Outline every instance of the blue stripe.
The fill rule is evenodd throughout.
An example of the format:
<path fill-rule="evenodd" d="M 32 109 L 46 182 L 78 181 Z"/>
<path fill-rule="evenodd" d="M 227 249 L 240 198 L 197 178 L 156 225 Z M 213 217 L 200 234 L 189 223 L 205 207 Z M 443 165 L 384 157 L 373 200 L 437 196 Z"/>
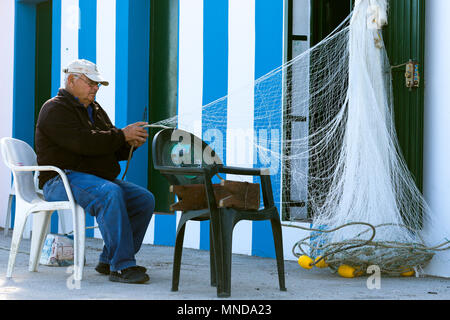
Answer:
<path fill-rule="evenodd" d="M 51 92 L 52 96 L 56 96 L 60 87 L 61 67 L 61 13 L 62 9 L 61 0 L 53 0 L 52 5 L 52 54 L 51 77 Z M 57 211 L 55 215 L 54 213 L 51 218 L 51 226 L 50 228 L 52 233 L 58 233 L 58 216 Z"/>
<path fill-rule="evenodd" d="M 128 59 L 128 85 L 127 124 L 138 122 L 143 120 L 144 110 L 149 108 L 149 75 L 150 33 L 150 1 L 146 0 L 136 0 L 130 1 L 129 22 L 129 41 L 128 46 L 129 54 Z M 149 143 L 146 143 L 135 152 L 127 174 L 127 180 L 131 181 L 143 187 L 147 187 L 148 183 L 148 149 Z"/>
<path fill-rule="evenodd" d="M 61 68 L 61 9 L 62 11 L 61 2 L 63 0 L 53 0 L 52 5 L 52 64 L 51 68 L 52 72 L 51 77 L 51 91 L 52 97 L 56 95 L 60 86 Z"/>
<path fill-rule="evenodd" d="M 115 125 L 120 128 L 127 126 L 128 83 L 128 45 L 129 11 L 129 0 L 116 0 L 116 73 L 115 78 L 116 82 L 115 103 L 116 101 L 115 112 Z"/>
<path fill-rule="evenodd" d="M 79 0 L 80 16 L 79 42 L 78 53 L 79 58 L 88 60 L 96 64 L 96 32 L 97 10 L 97 0 Z"/>
<path fill-rule="evenodd" d="M 36 32 L 36 5 L 20 2 L 16 0 L 15 9 L 15 29 L 14 70 L 13 103 L 13 125 L 12 129 L 13 137 L 24 141 L 34 147 L 34 126 L 35 88 L 35 54 L 36 48 L 35 44 Z"/>
<path fill-rule="evenodd" d="M 78 38 L 78 57 L 81 59 L 85 59 L 90 61 L 96 64 L 96 32 L 97 10 L 97 0 L 79 0 L 80 16 L 80 26 Z M 90 227 L 95 225 L 94 217 L 90 215 L 86 215 L 86 226 Z M 94 237 L 94 229 L 86 229 L 86 237 Z"/>
<path fill-rule="evenodd" d="M 204 0 L 204 21 L 203 42 L 204 46 L 203 87 L 203 106 L 217 99 L 227 95 L 228 87 L 228 0 L 218 0 L 212 1 Z M 226 100 L 214 106 L 214 110 L 203 110 L 202 119 L 202 127 L 203 135 L 207 129 L 217 129 L 222 132 L 223 140 L 223 150 L 226 150 L 226 136 L 227 102 Z M 209 221 L 203 221 L 200 225 L 200 249 L 205 250 L 209 250 Z M 221 155 L 223 163 L 226 163 L 225 154 Z M 209 112 L 214 113 L 214 119 L 208 116 Z M 225 119 L 218 126 L 217 119 Z"/>
<path fill-rule="evenodd" d="M 13 137 L 27 142 L 30 146 L 34 147 L 34 133 L 35 121 L 34 117 L 35 99 L 35 53 L 36 23 L 36 8 L 35 4 L 24 3 L 16 0 L 15 7 L 15 27 L 14 50 L 14 65 L 13 88 L 13 112 L 12 135 Z M 14 226 L 15 216 L 15 200 L 11 209 L 11 225 Z"/>
<path fill-rule="evenodd" d="M 272 70 L 280 66 L 283 61 L 283 0 L 274 1 L 272 0 L 257 0 L 255 3 L 255 28 L 256 32 L 255 37 L 255 78 L 257 79 Z M 267 96 L 262 97 L 262 92 L 255 91 L 255 129 L 257 134 L 261 128 L 266 128 L 269 120 L 273 129 L 278 126 L 279 134 L 282 135 L 282 111 L 279 107 L 282 103 L 282 93 L 280 84 L 282 80 L 281 73 L 270 80 L 273 85 L 272 88 L 278 86 L 279 90 L 270 94 L 274 95 L 269 100 Z M 252 233 L 252 255 L 267 257 L 275 257 L 275 253 L 270 222 L 266 221 L 253 222 Z M 276 204 L 280 204 L 280 195 L 279 191 L 281 179 L 280 164 L 277 173 L 271 176 L 272 186 L 274 193 L 274 200 Z M 261 118 L 261 114 L 267 109 L 274 110 L 279 110 L 278 114 L 271 113 L 270 120 L 265 117 Z M 281 146 L 279 146 L 278 153 L 281 152 Z M 261 162 L 256 165 L 261 167 Z M 270 105 L 266 104 L 272 102 Z"/>
<path fill-rule="evenodd" d="M 150 6 L 149 1 L 143 0 L 136 0 L 131 2 L 126 0 L 117 0 L 116 5 L 116 19 L 117 23 L 116 36 L 116 126 L 122 128 L 134 122 L 142 121 L 145 108 L 146 106 L 148 115 L 149 99 L 148 95 L 149 83 L 149 60 Z M 126 179 L 143 187 L 147 187 L 148 183 L 147 179 L 148 175 L 148 144 L 143 144 L 134 154 L 128 170 Z M 122 168 L 126 167 L 126 162 L 121 163 Z"/>

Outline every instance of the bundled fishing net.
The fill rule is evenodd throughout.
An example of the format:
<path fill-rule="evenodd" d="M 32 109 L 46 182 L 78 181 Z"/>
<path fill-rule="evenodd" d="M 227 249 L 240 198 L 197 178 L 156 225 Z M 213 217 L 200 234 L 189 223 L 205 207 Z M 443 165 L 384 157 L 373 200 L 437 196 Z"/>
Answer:
<path fill-rule="evenodd" d="M 209 141 L 223 159 L 224 149 L 233 147 L 227 127 L 227 121 L 240 121 L 223 116 L 229 100 L 250 89 L 254 94 L 254 131 L 248 136 L 241 134 L 247 131 L 246 124 L 241 125 L 240 138 L 233 143 L 243 143 L 247 140 L 253 148 L 251 163 L 256 167 L 268 167 L 274 178 L 282 180 L 283 191 L 305 198 L 305 208 L 312 219 L 311 235 L 295 244 L 293 252 L 297 257 L 308 256 L 307 266 L 317 265 L 328 266 L 335 270 L 344 265 L 356 270 L 366 270 L 369 265 L 378 265 L 384 274 L 398 275 L 425 267 L 437 252 L 450 249 L 450 242 L 445 238 L 448 232 L 432 219 L 432 215 L 403 159 L 398 143 L 394 122 L 391 70 L 380 29 L 387 23 L 387 0 L 357 0 L 353 12 L 337 29 L 321 42 L 285 64 L 245 87 L 203 107 L 202 114 L 203 139 Z M 175 117 L 153 124 L 157 126 L 176 127 L 179 120 Z M 440 235 L 441 240 L 431 244 L 431 238 L 422 232 L 425 227 Z M 282 170 L 289 173 L 289 179 L 280 179 Z M 280 201 L 280 206 L 290 205 L 284 196 Z"/>

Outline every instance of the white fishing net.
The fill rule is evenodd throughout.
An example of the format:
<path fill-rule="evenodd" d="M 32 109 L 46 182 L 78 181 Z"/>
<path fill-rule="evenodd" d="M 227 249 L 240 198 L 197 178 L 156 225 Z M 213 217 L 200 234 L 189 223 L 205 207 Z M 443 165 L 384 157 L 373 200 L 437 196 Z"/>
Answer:
<path fill-rule="evenodd" d="M 402 156 L 398 142 L 394 123 L 391 70 L 380 29 L 387 23 L 387 0 L 357 0 L 352 14 L 331 34 L 315 46 L 252 83 L 250 89 L 254 91 L 254 129 L 249 140 L 254 145 L 251 162 L 256 167 L 268 167 L 273 177 L 281 177 L 282 193 L 291 195 L 279 197 L 279 208 L 304 200 L 304 210 L 312 220 L 311 236 L 300 240 L 293 248 L 294 255 L 322 256 L 332 269 L 344 264 L 363 268 L 378 264 L 383 272 L 396 275 L 411 269 L 424 267 L 437 252 L 448 249 L 447 231 L 435 221 Z M 223 157 L 225 148 L 236 147 L 228 141 L 221 141 L 227 136 L 227 117 L 223 115 L 229 99 L 240 94 L 240 90 L 202 107 L 203 138 Z M 442 235 L 440 241 L 431 243 L 422 232 L 424 225 Z M 177 127 L 178 119 L 174 117 L 153 124 L 157 126 Z M 243 124 L 241 133 L 248 131 L 247 124 Z M 243 86 L 242 91 L 250 90 Z"/>

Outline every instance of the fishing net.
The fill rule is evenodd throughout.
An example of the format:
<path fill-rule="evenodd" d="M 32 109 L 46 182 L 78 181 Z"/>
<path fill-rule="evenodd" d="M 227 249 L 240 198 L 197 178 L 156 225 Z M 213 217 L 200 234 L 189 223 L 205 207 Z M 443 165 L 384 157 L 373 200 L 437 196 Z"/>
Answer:
<path fill-rule="evenodd" d="M 298 257 L 306 255 L 323 260 L 334 270 L 343 264 L 364 269 L 371 265 L 378 265 L 383 273 L 397 275 L 409 270 L 424 268 L 437 252 L 449 249 L 448 232 L 435 221 L 404 160 L 398 142 L 394 123 L 391 69 L 382 37 L 382 26 L 387 23 L 387 0 L 357 0 L 352 14 L 333 32 L 318 44 L 252 83 L 204 106 L 202 110 L 202 126 L 203 138 L 223 158 L 228 148 L 237 148 L 239 157 L 249 159 L 233 160 L 233 165 L 244 164 L 268 168 L 272 176 L 280 180 L 282 193 L 290 193 L 291 197 L 282 196 L 278 201 L 279 207 L 290 206 L 290 201 L 298 203 L 298 199 L 304 199 L 303 209 L 312 220 L 309 237 L 297 241 L 292 252 Z M 226 116 L 227 105 L 232 99 L 239 98 L 243 92 L 252 92 L 254 96 L 252 131 L 238 118 L 232 119 Z M 177 127 L 178 120 L 177 116 L 152 124 L 156 126 Z M 431 243 L 431 238 L 421 232 L 425 227 L 440 235 L 441 242 Z M 229 122 L 233 122 L 233 130 L 229 129 Z M 289 225 L 305 229 L 301 225 Z"/>

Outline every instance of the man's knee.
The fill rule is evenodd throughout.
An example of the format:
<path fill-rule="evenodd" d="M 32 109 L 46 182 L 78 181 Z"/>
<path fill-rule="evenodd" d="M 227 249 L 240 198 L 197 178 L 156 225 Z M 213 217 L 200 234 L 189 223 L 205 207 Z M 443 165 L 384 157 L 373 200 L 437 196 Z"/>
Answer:
<path fill-rule="evenodd" d="M 111 182 L 107 182 L 102 185 L 99 189 L 100 198 L 105 202 L 110 203 L 115 203 L 119 202 L 124 201 L 124 194 L 122 189 L 117 185 Z"/>
<path fill-rule="evenodd" d="M 117 184 L 110 182 L 106 182 L 108 183 L 103 184 L 101 188 L 101 190 L 103 194 L 116 197 L 116 196 L 120 196 L 123 197 L 123 192 L 121 188 Z"/>
<path fill-rule="evenodd" d="M 145 201 L 145 202 L 147 206 L 147 211 L 150 211 L 148 212 L 153 213 L 155 206 L 155 198 L 153 194 L 149 191 L 145 193 L 146 200 Z"/>

